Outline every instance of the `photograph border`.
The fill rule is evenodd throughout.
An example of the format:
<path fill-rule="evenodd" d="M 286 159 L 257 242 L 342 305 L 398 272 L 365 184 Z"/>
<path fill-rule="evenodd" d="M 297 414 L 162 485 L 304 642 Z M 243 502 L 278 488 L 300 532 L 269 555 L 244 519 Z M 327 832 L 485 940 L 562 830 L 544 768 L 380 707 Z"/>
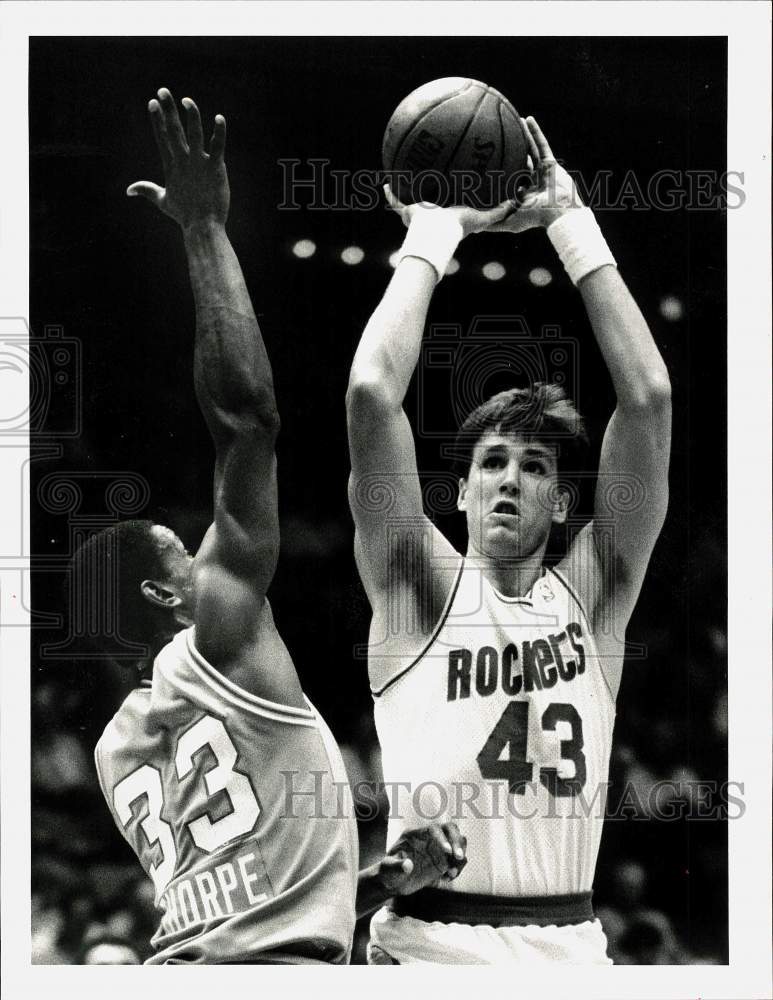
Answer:
<path fill-rule="evenodd" d="M 505 968 L 416 967 L 407 973 L 412 989 L 443 990 L 455 996 L 496 986 L 504 975 L 521 996 L 584 996 L 618 998 L 766 998 L 771 992 L 771 650 L 769 627 L 771 606 L 770 289 L 770 5 L 740 1 L 731 3 L 362 3 L 4 3 L 0 9 L 0 68 L 4 131 L 3 196 L 0 218 L 0 321 L 20 323 L 29 315 L 29 234 L 27 62 L 29 36 L 174 35 L 413 35 L 502 36 L 529 36 L 721 35 L 728 36 L 728 168 L 744 173 L 745 204 L 728 214 L 728 675 L 729 779 L 744 782 L 745 814 L 729 825 L 729 966 L 518 969 L 516 983 Z M 152 996 L 170 989 L 161 972 L 136 973 L 110 967 L 88 973 L 77 967 L 30 965 L 30 674 L 29 615 L 20 596 L 29 592 L 29 449 L 24 440 L 0 435 L 0 480 L 3 484 L 0 574 L 1 801 L 2 985 L 7 996 L 75 993 L 81 998 L 135 996 L 139 986 Z M 338 996 L 392 994 L 397 984 L 375 968 L 360 968 L 324 981 L 335 973 L 306 969 L 293 974 L 265 967 L 256 986 L 254 969 L 206 967 L 176 973 L 175 988 L 195 997 L 233 986 L 294 993 L 332 990 Z"/>

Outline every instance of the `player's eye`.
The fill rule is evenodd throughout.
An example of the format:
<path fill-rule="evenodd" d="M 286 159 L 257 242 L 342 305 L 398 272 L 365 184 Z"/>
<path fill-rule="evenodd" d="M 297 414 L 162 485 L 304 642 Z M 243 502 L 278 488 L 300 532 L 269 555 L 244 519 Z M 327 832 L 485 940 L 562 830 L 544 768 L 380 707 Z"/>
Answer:
<path fill-rule="evenodd" d="M 504 463 L 504 457 L 495 453 L 485 456 L 481 464 L 484 469 L 492 469 L 501 468 Z"/>
<path fill-rule="evenodd" d="M 524 471 L 538 475 L 545 475 L 547 470 L 545 464 L 539 460 L 534 459 L 524 462 L 523 467 Z"/>

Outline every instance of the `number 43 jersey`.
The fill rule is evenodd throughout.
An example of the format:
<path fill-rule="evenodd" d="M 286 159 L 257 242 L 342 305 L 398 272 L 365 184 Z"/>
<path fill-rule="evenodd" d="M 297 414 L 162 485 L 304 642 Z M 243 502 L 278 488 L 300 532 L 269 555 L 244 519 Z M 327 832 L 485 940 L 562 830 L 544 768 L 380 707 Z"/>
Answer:
<path fill-rule="evenodd" d="M 376 720 L 390 805 L 389 843 L 405 828 L 435 820 L 455 819 L 468 841 L 468 865 L 447 890 L 489 895 L 536 896 L 585 892 L 591 890 L 602 827 L 615 709 L 584 612 L 561 573 L 545 569 L 525 598 L 508 598 L 495 590 L 480 570 L 462 562 L 442 618 L 421 656 L 374 693 Z"/>
<path fill-rule="evenodd" d="M 348 962 L 354 928 L 358 859 L 357 832 L 341 753 L 326 725 L 310 704 L 302 710 L 255 697 L 222 677 L 195 649 L 193 628 L 178 633 L 155 659 L 152 681 L 131 693 L 105 730 L 94 752 L 100 783 L 115 822 L 155 884 L 155 901 L 162 914 L 150 963 L 307 962 Z"/>

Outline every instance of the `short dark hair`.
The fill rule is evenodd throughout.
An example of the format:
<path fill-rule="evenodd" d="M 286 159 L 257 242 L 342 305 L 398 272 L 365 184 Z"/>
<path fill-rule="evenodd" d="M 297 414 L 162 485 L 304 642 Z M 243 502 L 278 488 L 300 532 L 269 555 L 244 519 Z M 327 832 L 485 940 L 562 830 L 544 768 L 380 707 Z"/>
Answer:
<path fill-rule="evenodd" d="M 141 594 L 141 582 L 146 579 L 164 580 L 167 575 L 163 554 L 164 547 L 153 535 L 154 522 L 143 519 L 134 519 L 117 523 L 91 535 L 74 553 L 70 566 L 70 613 L 78 618 L 78 634 L 85 634 L 98 646 L 117 635 L 127 641 L 147 645 L 153 642 L 169 613 L 148 603 Z"/>
<path fill-rule="evenodd" d="M 470 413 L 458 431 L 454 451 L 454 460 L 461 476 L 468 476 L 474 450 L 481 437 L 487 432 L 516 433 L 550 446 L 556 450 L 559 473 L 569 479 L 583 468 L 589 442 L 583 419 L 561 386 L 551 383 L 537 383 L 525 388 L 508 389 L 493 396 Z"/>

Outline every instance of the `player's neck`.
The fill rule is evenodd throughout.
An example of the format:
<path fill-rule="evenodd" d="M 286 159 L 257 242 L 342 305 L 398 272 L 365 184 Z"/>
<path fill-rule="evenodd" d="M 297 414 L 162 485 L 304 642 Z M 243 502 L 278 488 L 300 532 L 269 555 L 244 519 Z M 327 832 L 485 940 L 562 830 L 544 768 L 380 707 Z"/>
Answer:
<path fill-rule="evenodd" d="M 172 629 L 167 632 L 159 634 L 156 637 L 148 646 L 148 652 L 146 656 L 139 658 L 132 663 L 132 669 L 136 677 L 138 682 L 152 679 L 153 667 L 157 654 L 172 640 L 179 629 Z"/>
<path fill-rule="evenodd" d="M 545 547 L 541 546 L 536 552 L 524 557 L 507 557 L 487 556 L 477 551 L 473 544 L 469 543 L 466 555 L 466 565 L 480 569 L 491 586 L 506 597 L 521 597 L 526 595 L 543 572 L 543 559 Z"/>

